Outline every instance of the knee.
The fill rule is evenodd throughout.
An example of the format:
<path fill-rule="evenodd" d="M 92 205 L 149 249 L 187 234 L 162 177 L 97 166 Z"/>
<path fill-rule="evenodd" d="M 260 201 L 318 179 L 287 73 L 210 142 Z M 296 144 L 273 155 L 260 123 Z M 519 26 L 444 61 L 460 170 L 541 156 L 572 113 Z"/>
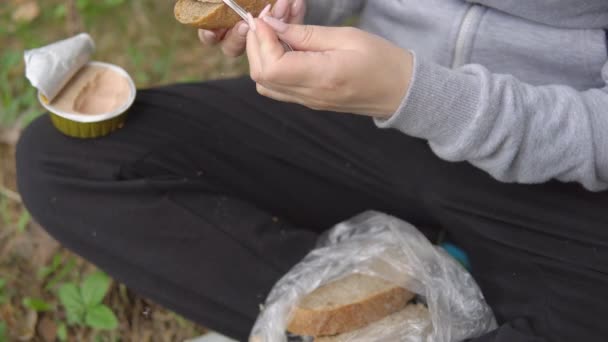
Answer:
<path fill-rule="evenodd" d="M 22 133 L 17 145 L 16 154 L 16 166 L 17 186 L 25 206 L 30 212 L 40 223 L 44 223 L 51 210 L 50 206 L 56 185 L 53 181 L 53 172 L 49 171 L 52 166 L 47 164 L 50 156 L 54 154 L 53 148 L 57 145 L 54 140 L 62 138 L 58 132 L 53 128 L 49 117 L 45 115 L 37 119 L 28 126 Z M 62 170 L 56 170 L 57 173 Z"/>
<path fill-rule="evenodd" d="M 80 243 L 79 232 L 87 229 L 74 223 L 81 221 L 78 204 L 87 200 L 88 192 L 80 190 L 78 181 L 86 176 L 79 166 L 86 150 L 90 145 L 68 137 L 56 130 L 47 114 L 33 121 L 23 132 L 17 144 L 16 155 L 16 166 L 17 186 L 25 206 L 35 220 L 52 236 L 68 248 L 75 250 Z"/>
<path fill-rule="evenodd" d="M 46 140 L 48 139 L 47 126 L 51 124 L 47 117 L 43 116 L 33 121 L 22 133 L 17 145 L 15 158 L 16 166 L 18 188 L 25 202 L 29 202 L 32 193 L 38 186 L 41 176 L 42 168 L 41 166 L 42 162 L 43 150 L 46 145 Z"/>

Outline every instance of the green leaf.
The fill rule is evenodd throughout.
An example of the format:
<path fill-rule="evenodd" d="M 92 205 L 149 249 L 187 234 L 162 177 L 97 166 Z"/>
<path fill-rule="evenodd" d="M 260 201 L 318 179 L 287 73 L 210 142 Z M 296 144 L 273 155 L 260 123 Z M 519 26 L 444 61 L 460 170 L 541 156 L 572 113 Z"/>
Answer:
<path fill-rule="evenodd" d="M 44 299 L 26 297 L 22 301 L 23 306 L 32 310 L 39 312 L 43 312 L 50 311 L 53 309 L 52 305 L 43 300 Z"/>
<path fill-rule="evenodd" d="M 118 321 L 114 313 L 106 306 L 102 304 L 96 306 L 88 308 L 86 315 L 85 320 L 86 325 L 96 329 L 111 330 L 115 330 L 118 326 Z"/>
<path fill-rule="evenodd" d="M 82 299 L 79 288 L 75 284 L 71 283 L 66 283 L 61 286 L 58 291 L 58 296 L 62 305 L 65 307 L 68 323 L 73 324 L 81 324 L 85 321 L 83 319 L 86 311 L 86 307 Z"/>
<path fill-rule="evenodd" d="M 109 7 L 114 7 L 119 6 L 123 4 L 125 0 L 105 0 L 105 4 Z"/>
<path fill-rule="evenodd" d="M 2 278 L 0 278 L 0 304 L 3 304 L 8 301 L 7 295 L 4 292 L 4 288 L 6 284 L 6 280 Z"/>
<path fill-rule="evenodd" d="M 44 279 L 57 270 L 61 264 L 62 260 L 62 256 L 58 253 L 56 254 L 55 254 L 50 265 L 48 266 L 41 267 L 38 271 L 37 275 L 39 279 L 43 280 Z"/>
<path fill-rule="evenodd" d="M 21 62 L 21 52 L 15 51 L 7 51 L 3 54 L 5 55 L 0 59 L 2 66 L 4 70 L 8 70 L 15 66 Z"/>
<path fill-rule="evenodd" d="M 28 211 L 24 210 L 23 210 L 18 220 L 17 227 L 17 231 L 20 233 L 24 232 L 27 227 L 28 223 L 31 221 L 31 217 Z"/>
<path fill-rule="evenodd" d="M 43 280 L 54 271 L 51 266 L 44 266 L 38 269 L 37 274 L 38 279 Z"/>
<path fill-rule="evenodd" d="M 57 19 L 63 19 L 66 15 L 67 12 L 65 4 L 58 4 L 60 5 L 56 5 L 56 6 L 52 12 L 53 13 L 53 17 Z"/>
<path fill-rule="evenodd" d="M 61 268 L 61 270 L 58 270 L 57 274 L 52 277 L 49 281 L 45 287 L 45 290 L 50 290 L 55 287 L 56 284 L 62 280 L 74 269 L 76 265 L 76 261 L 75 258 L 70 258 L 67 262 L 64 267 Z"/>
<path fill-rule="evenodd" d="M 89 5 L 89 1 L 87 0 L 77 0 L 76 3 L 77 8 L 80 10 L 85 10 Z"/>
<path fill-rule="evenodd" d="M 0 304 L 3 304 L 7 302 L 9 300 L 6 298 L 6 294 L 4 292 L 4 288 L 6 285 L 6 279 L 2 278 L 0 278 Z"/>
<path fill-rule="evenodd" d="M 95 272 L 84 279 L 81 288 L 81 295 L 85 305 L 88 307 L 94 306 L 101 303 L 106 294 L 109 289 L 111 280 L 108 276 L 101 272 Z"/>
<path fill-rule="evenodd" d="M 57 338 L 62 342 L 67 341 L 67 337 L 68 333 L 67 332 L 67 328 L 66 324 L 62 322 L 62 323 L 59 324 L 57 328 Z"/>
<path fill-rule="evenodd" d="M 4 322 L 0 321 L 0 342 L 4 342 L 8 341 L 7 338 L 6 334 L 7 332 L 6 324 Z"/>

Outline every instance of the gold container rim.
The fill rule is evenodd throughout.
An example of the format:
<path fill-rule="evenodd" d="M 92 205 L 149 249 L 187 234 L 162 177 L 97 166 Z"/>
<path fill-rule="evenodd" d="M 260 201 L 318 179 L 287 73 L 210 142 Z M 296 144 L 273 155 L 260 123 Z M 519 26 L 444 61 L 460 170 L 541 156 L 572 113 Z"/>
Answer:
<path fill-rule="evenodd" d="M 86 115 L 67 112 L 60 110 L 49 104 L 44 96 L 39 90 L 38 95 L 38 100 L 46 110 L 56 115 L 68 120 L 81 123 L 91 123 L 105 121 L 123 114 L 129 109 L 135 100 L 137 90 L 134 82 L 131 76 L 122 68 L 116 65 L 108 63 L 96 61 L 91 61 L 85 65 L 100 66 L 108 68 L 124 76 L 128 81 L 131 93 L 127 101 L 120 107 L 113 111 L 106 113 L 91 115 Z"/>

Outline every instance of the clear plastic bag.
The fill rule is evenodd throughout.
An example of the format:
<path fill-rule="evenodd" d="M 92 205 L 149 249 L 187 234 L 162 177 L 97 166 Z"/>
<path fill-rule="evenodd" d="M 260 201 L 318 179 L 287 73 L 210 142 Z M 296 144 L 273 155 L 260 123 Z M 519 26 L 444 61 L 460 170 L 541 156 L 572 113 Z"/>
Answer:
<path fill-rule="evenodd" d="M 373 329 L 362 329 L 354 334 L 349 334 L 348 341 L 356 342 L 389 341 L 422 341 L 443 342 L 458 341 L 479 336 L 496 328 L 495 318 L 473 278 L 462 266 L 439 247 L 433 245 L 414 226 L 391 216 L 376 212 L 367 212 L 336 226 L 321 239 L 319 245 L 277 283 L 270 293 L 251 334 L 251 341 L 270 342 L 287 342 L 286 331 L 292 310 L 301 298 L 320 286 L 353 273 L 359 273 L 382 278 L 400 285 L 418 295 L 419 300 L 427 305 L 430 319 L 413 318 L 405 322 L 378 331 Z"/>

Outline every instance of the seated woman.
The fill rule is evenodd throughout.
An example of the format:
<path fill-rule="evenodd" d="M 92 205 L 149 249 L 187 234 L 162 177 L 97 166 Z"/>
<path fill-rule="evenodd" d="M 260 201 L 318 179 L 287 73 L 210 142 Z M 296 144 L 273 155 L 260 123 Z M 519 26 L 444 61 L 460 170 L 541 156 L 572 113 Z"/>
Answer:
<path fill-rule="evenodd" d="M 420 227 L 431 239 L 442 229 L 470 254 L 473 275 L 499 320 L 500 328 L 473 341 L 604 341 L 608 335 L 606 290 L 608 286 L 608 140 L 608 62 L 605 30 L 608 26 L 608 1 L 480 0 L 333 0 L 278 0 L 270 16 L 226 31 L 200 32 L 205 44 L 220 43 L 226 55 L 235 56 L 247 51 L 252 77 L 141 90 L 125 128 L 114 134 L 97 140 L 77 140 L 60 135 L 45 116 L 25 130 L 18 147 L 18 182 L 26 204 L 36 219 L 58 240 L 132 288 L 194 321 L 241 340 L 245 340 L 264 300 L 274 283 L 309 251 L 323 230 L 369 208 L 395 215 Z M 360 29 L 330 27 L 355 14 L 360 15 Z M 295 48 L 296 52 L 284 52 L 277 36 Z"/>

